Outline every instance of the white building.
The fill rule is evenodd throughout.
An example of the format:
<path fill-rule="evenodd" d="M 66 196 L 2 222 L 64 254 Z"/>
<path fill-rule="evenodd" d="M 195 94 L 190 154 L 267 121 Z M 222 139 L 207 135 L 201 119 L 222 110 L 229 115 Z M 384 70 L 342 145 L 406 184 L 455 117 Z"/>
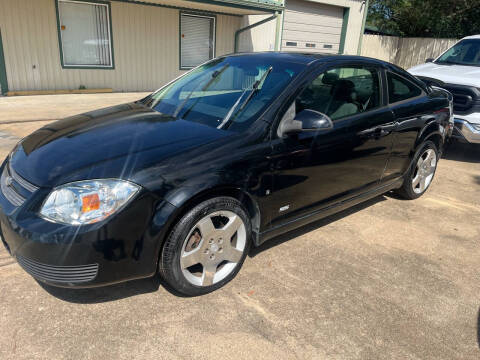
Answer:
<path fill-rule="evenodd" d="M 273 50 L 356 54 L 363 29 L 366 2 L 357 0 L 289 0 L 285 3 L 281 0 L 114 0 L 107 1 L 87 0 L 0 0 L 0 79 L 1 93 L 11 95 L 24 93 L 61 92 L 81 89 L 113 91 L 146 91 L 153 90 L 192 67 L 213 57 L 238 51 L 266 51 Z"/>

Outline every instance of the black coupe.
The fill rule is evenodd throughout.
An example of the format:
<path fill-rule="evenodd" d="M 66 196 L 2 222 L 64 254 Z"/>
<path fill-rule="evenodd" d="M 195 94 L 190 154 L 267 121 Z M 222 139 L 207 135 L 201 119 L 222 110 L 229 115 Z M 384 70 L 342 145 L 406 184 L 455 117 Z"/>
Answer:
<path fill-rule="evenodd" d="M 11 254 L 25 270 L 38 280 L 57 286 L 72 287 L 97 286 L 160 274 L 176 292 L 191 296 L 204 294 L 219 288 L 235 277 L 250 249 L 280 234 L 392 190 L 408 199 L 419 198 L 431 184 L 443 146 L 452 126 L 452 97 L 442 89 L 429 87 L 398 67 L 381 61 L 359 57 L 284 53 L 255 53 L 220 57 L 195 68 L 142 100 L 87 113 L 49 124 L 22 140 L 1 165 L 0 214 L 0 237 Z"/>

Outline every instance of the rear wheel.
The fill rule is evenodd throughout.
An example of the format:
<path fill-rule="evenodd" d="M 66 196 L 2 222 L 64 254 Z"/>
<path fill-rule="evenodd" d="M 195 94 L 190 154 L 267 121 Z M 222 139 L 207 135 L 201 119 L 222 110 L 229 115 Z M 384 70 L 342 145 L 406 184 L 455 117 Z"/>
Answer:
<path fill-rule="evenodd" d="M 242 265 L 249 250 L 251 234 L 251 227 L 249 219 L 245 210 L 240 202 L 234 198 L 220 197 L 203 202 L 184 215 L 174 228 L 166 241 L 161 254 L 159 264 L 159 270 L 162 276 L 173 289 L 187 296 L 195 296 L 205 294 L 220 288 L 235 277 Z"/>
<path fill-rule="evenodd" d="M 401 188 L 396 191 L 398 194 L 406 199 L 416 199 L 424 194 L 432 183 L 436 170 L 438 162 L 438 151 L 434 143 L 430 141 L 426 141 L 417 152 L 407 175 Z"/>

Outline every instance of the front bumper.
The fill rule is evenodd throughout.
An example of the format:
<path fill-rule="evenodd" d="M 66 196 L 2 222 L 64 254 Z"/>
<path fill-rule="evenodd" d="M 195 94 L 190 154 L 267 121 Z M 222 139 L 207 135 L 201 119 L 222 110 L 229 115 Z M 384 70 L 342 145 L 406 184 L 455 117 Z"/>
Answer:
<path fill-rule="evenodd" d="M 38 216 L 39 207 L 50 190 L 41 188 L 20 207 L 13 206 L 0 189 L 0 238 L 9 252 L 25 270 L 36 279 L 54 286 L 69 287 L 95 287 L 154 275 L 156 271 L 159 251 L 166 227 L 165 222 L 176 209 L 173 205 L 159 200 L 149 192 L 144 191 L 121 211 L 105 221 L 95 224 L 80 226 L 71 226 L 49 222 Z"/>
<path fill-rule="evenodd" d="M 457 118 L 455 118 L 455 122 L 453 134 L 452 136 L 455 138 L 469 143 L 480 144 L 480 125 L 472 124 L 465 120 Z"/>

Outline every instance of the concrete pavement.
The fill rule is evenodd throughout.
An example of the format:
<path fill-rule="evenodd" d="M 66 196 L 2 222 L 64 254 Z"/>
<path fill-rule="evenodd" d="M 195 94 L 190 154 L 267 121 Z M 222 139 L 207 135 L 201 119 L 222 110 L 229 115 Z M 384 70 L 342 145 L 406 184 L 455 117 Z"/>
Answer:
<path fill-rule="evenodd" d="M 104 288 L 87 290 L 58 289 L 39 284 L 21 269 L 2 248 L 0 254 L 0 359 L 276 359 L 480 359 L 480 274 L 480 148 L 456 145 L 449 148 L 439 167 L 434 183 L 426 195 L 417 201 L 404 201 L 391 196 L 381 196 L 347 211 L 272 240 L 250 254 L 236 279 L 220 291 L 198 298 L 175 297 L 165 289 L 158 278 L 136 281 Z M 0 124 L 0 156 L 4 156 L 16 140 L 45 123 Z M 42 109 L 42 101 L 32 98 L 31 113 L 53 118 L 64 116 L 63 98 L 50 99 L 56 105 L 49 110 Z M 5 115 L 5 98 L 0 98 L 1 118 L 15 119 L 15 111 Z M 142 96 L 119 94 L 119 103 Z M 97 95 L 94 106 L 103 104 L 100 98 L 108 95 Z M 85 101 L 84 95 L 66 95 Z M 34 119 L 22 113 L 18 119 Z"/>
<path fill-rule="evenodd" d="M 0 124 L 8 122 L 48 120 L 56 120 L 80 113 L 94 110 L 99 108 L 111 106 L 140 99 L 149 94 L 147 93 L 109 93 L 107 94 L 76 94 L 54 95 L 28 96 L 6 97 L 0 98 Z"/>
<path fill-rule="evenodd" d="M 56 95 L 28 96 L 6 97 L 0 97 L 0 157 L 4 158 L 10 149 L 17 143 L 19 139 L 44 126 L 50 122 L 81 113 L 119 104 L 137 100 L 145 97 L 149 93 L 110 93 L 106 94 L 78 94 Z"/>

